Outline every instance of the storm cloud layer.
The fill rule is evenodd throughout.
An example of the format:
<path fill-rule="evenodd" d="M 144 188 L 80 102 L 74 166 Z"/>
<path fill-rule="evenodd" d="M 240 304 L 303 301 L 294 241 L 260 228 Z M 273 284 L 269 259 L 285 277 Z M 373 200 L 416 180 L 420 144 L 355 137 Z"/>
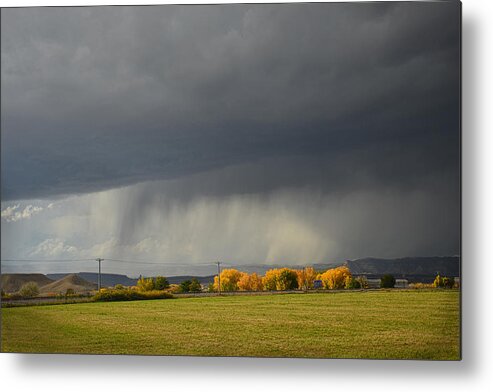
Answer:
<path fill-rule="evenodd" d="M 88 255 L 96 244 L 114 244 L 104 252 L 137 257 L 153 246 L 152 257 L 194 261 L 220 257 L 247 262 L 290 262 L 354 257 L 456 254 L 460 244 L 460 3 L 450 2 L 179 6 L 3 9 L 2 14 L 2 124 L 2 219 L 2 239 L 11 238 L 9 247 L 2 246 L 2 256 L 35 255 L 51 246 L 63 254 Z M 90 231 L 80 220 L 93 221 L 95 214 L 105 214 L 107 231 Z M 62 232 L 46 222 L 55 219 L 82 223 L 78 230 Z M 112 195 L 112 208 L 100 210 L 96 201 Z M 36 231 L 34 220 L 45 223 Z M 77 209 L 79 218 L 69 212 Z"/>

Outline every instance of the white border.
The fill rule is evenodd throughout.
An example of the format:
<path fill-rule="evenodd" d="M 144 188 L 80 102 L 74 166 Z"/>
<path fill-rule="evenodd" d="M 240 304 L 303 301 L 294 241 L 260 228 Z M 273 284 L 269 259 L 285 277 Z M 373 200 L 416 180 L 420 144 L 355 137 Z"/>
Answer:
<path fill-rule="evenodd" d="M 492 295 L 493 259 L 488 251 L 493 235 L 488 231 L 493 221 L 493 187 L 491 183 L 493 168 L 492 80 L 493 66 L 493 21 L 492 0 L 463 0 L 463 278 L 463 362 L 455 362 L 270 359 L 167 357 L 33 355 L 0 354 L 0 387 L 4 391 L 125 391 L 211 390 L 216 391 L 321 391 L 325 390 L 358 391 L 487 391 L 493 386 L 492 367 L 493 304 Z M 28 1 L 0 0 L 0 6 L 70 5 L 157 4 L 226 3 L 231 1 L 123 1 Z"/>

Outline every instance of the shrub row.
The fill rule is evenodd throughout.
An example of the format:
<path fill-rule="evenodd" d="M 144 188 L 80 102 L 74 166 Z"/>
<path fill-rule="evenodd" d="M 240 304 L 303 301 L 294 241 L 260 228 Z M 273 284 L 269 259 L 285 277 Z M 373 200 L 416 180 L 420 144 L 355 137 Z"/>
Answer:
<path fill-rule="evenodd" d="M 108 290 L 96 293 L 92 298 L 96 301 L 126 301 L 139 300 L 162 299 L 166 299 L 173 298 L 173 295 L 167 292 L 160 290 L 142 291 L 131 289 L 114 289 L 112 290 Z"/>

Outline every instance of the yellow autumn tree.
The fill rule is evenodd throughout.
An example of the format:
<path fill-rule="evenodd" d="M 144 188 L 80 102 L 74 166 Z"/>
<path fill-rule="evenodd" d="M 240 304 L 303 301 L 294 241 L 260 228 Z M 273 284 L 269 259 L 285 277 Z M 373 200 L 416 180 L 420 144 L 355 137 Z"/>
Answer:
<path fill-rule="evenodd" d="M 240 291 L 261 291 L 263 288 L 262 279 L 258 274 L 254 273 L 250 274 L 244 273 L 243 275 L 238 282 L 238 287 Z"/>
<path fill-rule="evenodd" d="M 273 291 L 275 290 L 279 291 L 296 289 L 298 286 L 297 274 L 296 271 L 288 268 L 283 268 L 279 269 L 274 269 L 268 270 L 262 280 L 263 284 L 265 290 Z"/>
<path fill-rule="evenodd" d="M 318 277 L 322 282 L 323 287 L 326 289 L 344 289 L 348 277 L 351 278 L 352 276 L 350 270 L 346 266 L 343 266 L 331 269 L 330 269 L 323 273 L 318 276 Z"/>
<path fill-rule="evenodd" d="M 245 274 L 244 272 L 239 271 L 235 269 L 225 269 L 221 271 L 220 278 L 220 285 L 221 291 L 239 291 L 238 283 Z M 218 276 L 214 276 L 214 290 L 218 291 L 219 281 Z"/>
<path fill-rule="evenodd" d="M 312 289 L 315 281 L 317 277 L 317 272 L 311 267 L 306 267 L 308 268 L 296 270 L 298 284 L 298 288 L 302 289 L 304 288 L 308 289 Z"/>
<path fill-rule="evenodd" d="M 154 281 L 152 278 L 148 278 L 140 277 L 140 278 L 137 283 L 137 286 L 138 290 L 143 291 L 149 291 L 154 290 Z"/>
<path fill-rule="evenodd" d="M 278 275 L 278 270 L 276 269 L 271 269 L 267 271 L 262 279 L 264 290 L 272 291 L 276 290 L 277 279 Z"/>
<path fill-rule="evenodd" d="M 297 289 L 298 285 L 297 274 L 295 270 L 287 268 L 283 268 L 278 271 L 278 275 L 276 283 L 276 289 L 280 291 Z"/>

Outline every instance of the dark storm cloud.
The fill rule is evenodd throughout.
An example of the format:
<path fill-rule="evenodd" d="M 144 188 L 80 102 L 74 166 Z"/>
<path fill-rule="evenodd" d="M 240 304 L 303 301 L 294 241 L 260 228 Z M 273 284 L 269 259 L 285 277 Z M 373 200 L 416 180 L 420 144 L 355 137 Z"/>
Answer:
<path fill-rule="evenodd" d="M 459 147 L 459 3 L 453 2 L 385 4 L 381 3 L 130 7 L 3 9 L 2 19 L 2 200 L 52 197 L 112 188 L 147 180 L 176 179 L 205 172 L 181 194 L 259 193 L 279 188 L 304 186 L 334 193 L 363 188 L 393 187 L 421 189 L 441 178 L 455 199 L 458 193 Z M 220 172 L 216 175 L 206 174 L 213 169 Z"/>

